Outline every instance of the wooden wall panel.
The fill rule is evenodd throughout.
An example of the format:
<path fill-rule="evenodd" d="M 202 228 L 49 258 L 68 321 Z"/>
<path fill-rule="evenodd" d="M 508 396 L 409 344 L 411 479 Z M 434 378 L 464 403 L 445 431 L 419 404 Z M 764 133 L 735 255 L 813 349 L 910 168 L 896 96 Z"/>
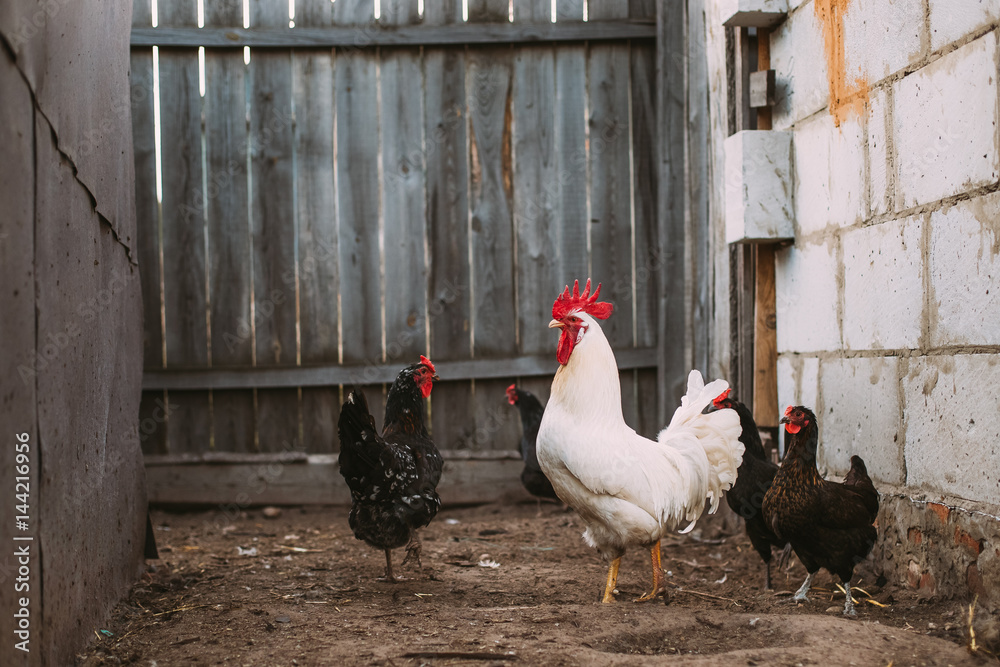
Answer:
<path fill-rule="evenodd" d="M 249 67 L 251 207 L 256 366 L 294 365 L 298 362 L 296 240 L 293 165 L 292 53 L 286 49 L 253 50 Z M 300 448 L 300 423 L 298 389 L 261 389 L 256 390 L 257 444 L 260 451 L 286 451 Z M 257 0 L 250 4 L 250 26 L 270 27 L 289 26 L 288 4 L 286 0 Z"/>
<path fill-rule="evenodd" d="M 469 120 L 470 206 L 472 261 L 473 356 L 512 356 L 518 352 L 514 260 L 515 246 L 512 215 L 513 185 L 513 115 L 514 51 L 509 46 L 480 48 L 469 52 L 468 95 Z M 504 418 L 505 390 L 515 377 L 474 382 L 473 411 L 476 427 L 468 447 L 474 449 L 504 449 L 518 435 Z M 509 16 L 509 4 L 504 0 L 469 2 L 469 23 L 505 22 Z"/>
<path fill-rule="evenodd" d="M 209 361 L 207 320 L 204 183 L 202 161 L 202 100 L 200 96 L 197 49 L 177 49 L 159 50 L 159 74 L 161 137 L 168 137 L 161 144 L 163 281 L 166 357 L 167 367 L 206 367 Z M 211 417 L 209 392 L 188 392 L 178 404 L 168 425 L 168 451 L 176 453 L 184 451 L 200 451 L 211 446 Z M 184 0 L 159 7 L 160 23 L 191 26 L 197 25 L 197 8 L 195 0 Z"/>
<path fill-rule="evenodd" d="M 253 362 L 254 344 L 251 309 L 251 288 L 253 277 L 250 242 L 251 234 L 248 204 L 247 68 L 242 52 L 207 50 L 205 60 L 205 93 L 206 211 L 208 242 L 212 367 L 250 366 Z M 220 451 L 255 451 L 255 419 L 253 390 L 238 391 L 213 391 L 212 398 L 213 448 Z M 207 0 L 205 4 L 205 26 L 231 26 L 243 24 L 242 6 L 229 0 Z"/>
<path fill-rule="evenodd" d="M 385 378 L 367 371 L 383 364 L 398 369 L 427 352 L 434 362 L 553 357 L 557 338 L 546 326 L 554 297 L 573 279 L 596 278 L 618 310 L 605 328 L 618 352 L 657 344 L 658 282 L 645 265 L 658 259 L 659 227 L 655 219 L 653 53 L 648 41 L 553 44 L 398 47 L 253 49 L 248 70 L 237 51 L 207 50 L 208 94 L 205 103 L 206 180 L 225 157 L 221 137 L 250 144 L 249 191 L 240 191 L 243 181 L 206 208 L 213 368 L 344 366 L 357 368 L 349 380 L 366 388 L 378 424 L 384 415 Z M 246 390 L 216 389 L 212 395 L 214 445 L 220 452 L 301 448 L 313 453 L 337 452 L 336 421 L 343 392 L 338 385 L 275 390 L 259 386 L 253 405 Z M 547 397 L 550 376 L 449 379 L 446 374 L 429 401 L 432 432 L 442 449 L 507 449 L 515 447 L 520 428 L 505 402 L 505 388 L 516 381 Z M 353 27 L 363 33 L 376 23 L 370 0 L 309 1 L 295 6 L 295 27 Z M 549 0 L 520 0 L 512 6 L 505 0 L 474 0 L 468 5 L 469 24 L 552 26 Z M 464 26 L 461 0 L 427 3 L 421 18 L 417 0 L 383 0 L 379 26 Z M 645 432 L 656 429 L 657 391 L 650 372 L 627 370 L 622 377 L 627 420 Z M 219 345 L 219 322 L 241 318 L 252 287 L 255 340 L 248 341 L 254 361 Z M 620 0 L 590 8 L 590 19 L 650 18 L 649 1 Z M 251 25 L 288 29 L 287 3 L 276 0 L 251 1 Z M 240 25 L 242 9 L 223 0 L 209 0 L 206 19 L 211 25 Z M 577 0 L 556 2 L 558 21 L 582 23 L 584 5 Z M 241 75 L 247 92 L 249 136 L 240 137 L 237 94 Z M 171 403 L 190 404 L 199 394 L 173 391 Z M 291 296 L 285 305 L 264 302 L 276 290 Z M 228 90 L 212 90 L 211 80 L 225 81 L 231 79 Z M 229 119 L 215 118 L 221 108 L 231 109 Z M 249 199 L 245 214 L 235 199 Z"/>
<path fill-rule="evenodd" d="M 426 193 L 427 229 L 429 260 L 428 318 L 430 335 L 429 348 L 432 361 L 467 359 L 471 353 L 471 268 L 469 236 L 468 166 L 468 123 L 466 89 L 467 58 L 464 49 L 427 47 L 424 51 L 424 81 Z M 474 429 L 474 422 L 467 418 L 471 411 L 472 381 L 449 382 L 446 376 L 435 388 L 431 398 L 431 430 L 436 443 L 442 448 L 456 449 L 470 438 Z M 453 25 L 462 23 L 461 0 L 443 0 L 425 5 L 424 23 L 428 25 Z"/>
<path fill-rule="evenodd" d="M 303 364 L 328 362 L 335 363 L 339 361 L 339 313 L 337 305 L 340 283 L 334 160 L 335 99 L 333 53 L 328 49 L 293 51 L 293 100 L 295 116 L 295 189 L 298 244 L 298 261 L 300 356 Z M 340 451 L 336 429 L 341 404 L 339 386 L 301 388 L 301 402 L 303 447 L 307 452 L 320 453 Z M 332 25 L 332 4 L 324 0 L 313 0 L 296 4 L 295 27 L 319 27 Z"/>

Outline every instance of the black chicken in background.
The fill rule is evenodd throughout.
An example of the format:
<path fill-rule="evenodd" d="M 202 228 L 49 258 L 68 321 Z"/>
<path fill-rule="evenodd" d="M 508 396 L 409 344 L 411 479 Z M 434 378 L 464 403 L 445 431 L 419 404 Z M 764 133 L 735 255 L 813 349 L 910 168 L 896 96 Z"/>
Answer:
<path fill-rule="evenodd" d="M 877 515 L 879 499 L 861 457 L 853 456 L 851 468 L 843 484 L 823 480 L 817 469 L 818 427 L 815 413 L 803 406 L 789 406 L 781 420 L 791 437 L 784 460 L 765 496 L 762 508 L 765 520 L 779 539 L 787 539 L 808 572 L 807 578 L 792 599 L 798 601 L 808 601 L 807 595 L 815 573 L 822 567 L 839 577 L 846 591 L 845 615 L 856 616 L 850 585 L 855 565 L 865 559 L 871 551 L 877 538 L 877 531 L 873 524 Z"/>
<path fill-rule="evenodd" d="M 743 459 L 738 469 L 736 482 L 726 493 L 727 503 L 732 510 L 744 519 L 747 533 L 753 547 L 764 563 L 764 590 L 772 590 L 771 575 L 772 546 L 782 549 L 777 560 L 779 568 L 786 563 L 791 551 L 791 544 L 775 535 L 765 520 L 761 509 L 764 498 L 778 470 L 778 465 L 771 461 L 764 449 L 756 423 L 748 407 L 730 396 L 732 390 L 728 389 L 714 400 L 712 410 L 731 408 L 739 415 L 742 432 L 739 439 L 745 446 Z"/>
<path fill-rule="evenodd" d="M 540 468 L 536 453 L 536 438 L 544 411 L 544 408 L 536 397 L 528 391 L 519 389 L 513 384 L 506 389 L 506 394 L 508 402 L 519 409 L 522 425 L 522 437 L 520 443 L 520 451 L 525 464 L 521 476 L 521 480 L 524 487 L 528 492 L 537 498 L 543 498 L 559 500 L 550 482 Z"/>
<path fill-rule="evenodd" d="M 387 395 L 383 433 L 378 434 L 363 391 L 354 387 L 343 406 L 338 425 L 340 441 L 339 468 L 351 491 L 352 501 L 349 522 L 356 538 L 384 551 L 386 558 L 386 581 L 399 582 L 393 571 L 391 550 L 406 545 L 407 553 L 403 565 L 413 558 L 420 567 L 420 543 L 415 530 L 429 524 L 439 510 L 441 502 L 436 490 L 444 463 L 426 428 L 424 399 L 429 396 L 437 378 L 433 364 L 421 355 L 421 362 L 405 367 L 398 375 Z"/>

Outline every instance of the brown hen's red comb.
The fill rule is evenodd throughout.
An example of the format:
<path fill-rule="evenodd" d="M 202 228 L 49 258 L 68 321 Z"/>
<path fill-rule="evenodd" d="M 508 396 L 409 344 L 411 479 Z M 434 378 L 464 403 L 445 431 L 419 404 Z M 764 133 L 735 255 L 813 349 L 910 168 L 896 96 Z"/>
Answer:
<path fill-rule="evenodd" d="M 573 293 L 571 295 L 569 285 L 553 304 L 552 315 L 553 319 L 559 320 L 575 310 L 580 310 L 597 319 L 607 319 L 613 312 L 612 304 L 605 302 L 596 302 L 601 288 L 600 282 L 594 292 L 590 296 L 591 282 L 588 278 L 584 293 L 580 295 L 578 279 L 574 283 Z"/>
<path fill-rule="evenodd" d="M 730 394 L 732 390 L 728 389 L 713 400 L 713 405 L 716 407 L 720 407 L 720 405 Z"/>
<path fill-rule="evenodd" d="M 433 364 L 429 359 L 422 355 L 420 357 L 420 363 L 425 366 L 428 367 L 431 373 L 437 373 Z"/>
<path fill-rule="evenodd" d="M 793 406 L 789 405 L 786 409 L 784 413 L 784 416 L 790 416 L 791 413 L 793 409 Z"/>

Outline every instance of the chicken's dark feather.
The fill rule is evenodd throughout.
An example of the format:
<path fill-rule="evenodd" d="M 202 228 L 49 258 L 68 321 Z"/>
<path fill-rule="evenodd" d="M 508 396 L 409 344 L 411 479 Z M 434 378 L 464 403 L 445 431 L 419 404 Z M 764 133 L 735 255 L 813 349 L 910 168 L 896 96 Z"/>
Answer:
<path fill-rule="evenodd" d="M 528 492 L 537 497 L 543 498 L 558 499 L 551 483 L 542 471 L 538 462 L 536 451 L 536 440 L 544 409 L 537 397 L 525 390 L 511 387 L 517 399 L 515 404 L 519 410 L 522 424 L 522 437 L 520 443 L 520 451 L 525 464 L 521 476 L 522 484 Z"/>
<path fill-rule="evenodd" d="M 388 393 L 383 433 L 379 436 L 362 390 L 354 388 L 343 406 L 338 426 L 341 445 L 339 468 L 351 491 L 352 501 L 349 523 L 356 537 L 377 548 L 391 549 L 403 546 L 409 542 L 415 530 L 428 524 L 440 509 L 440 499 L 436 492 L 443 465 L 439 452 L 430 439 L 425 426 L 423 398 L 413 376 L 416 364 L 401 371 Z"/>
<path fill-rule="evenodd" d="M 788 542 L 775 536 L 765 519 L 761 509 L 764 497 L 771 485 L 779 467 L 766 456 L 756 423 L 747 405 L 728 397 L 716 403 L 716 408 L 731 408 L 739 414 L 742 430 L 740 441 L 744 444 L 745 450 L 735 483 L 726 494 L 727 505 L 744 519 L 747 533 L 753 547 L 765 564 L 765 588 L 770 589 L 770 563 L 772 559 L 772 545 L 783 549 Z"/>
<path fill-rule="evenodd" d="M 837 575 L 848 586 L 855 566 L 867 557 L 875 543 L 877 532 L 872 522 L 877 511 L 878 497 L 860 459 L 852 477 L 853 485 L 826 481 L 820 476 L 816 467 L 816 453 L 818 445 L 818 430 L 815 415 L 807 409 L 799 406 L 807 415 L 807 422 L 798 433 L 793 434 L 785 459 L 764 499 L 762 510 L 765 520 L 779 538 L 787 539 L 810 574 L 822 567 Z"/>

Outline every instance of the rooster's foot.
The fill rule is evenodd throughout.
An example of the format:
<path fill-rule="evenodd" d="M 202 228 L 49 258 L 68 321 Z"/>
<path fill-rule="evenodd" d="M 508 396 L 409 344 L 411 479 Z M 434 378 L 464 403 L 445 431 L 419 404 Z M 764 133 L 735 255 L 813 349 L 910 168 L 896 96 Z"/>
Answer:
<path fill-rule="evenodd" d="M 605 604 L 616 602 L 613 593 L 616 587 L 619 567 L 620 565 L 620 557 L 612 561 L 609 567 L 604 595 L 601 602 Z"/>
<path fill-rule="evenodd" d="M 665 585 L 661 562 L 660 542 L 658 541 L 650 547 L 650 557 L 652 568 L 653 583 L 651 592 L 642 596 L 633 602 L 643 602 L 651 600 L 663 595 L 665 603 L 669 603 L 669 599 Z"/>

